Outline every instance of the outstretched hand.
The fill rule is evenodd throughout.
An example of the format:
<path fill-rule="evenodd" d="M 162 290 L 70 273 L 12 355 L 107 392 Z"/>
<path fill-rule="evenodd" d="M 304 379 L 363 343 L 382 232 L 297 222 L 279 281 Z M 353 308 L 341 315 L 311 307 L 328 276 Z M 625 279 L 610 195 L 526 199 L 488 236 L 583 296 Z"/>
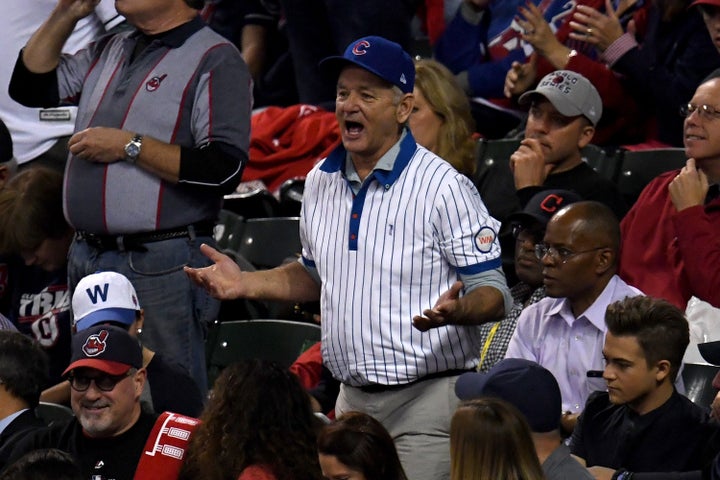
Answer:
<path fill-rule="evenodd" d="M 459 303 L 460 293 L 463 289 L 464 285 L 461 281 L 456 281 L 450 288 L 450 289 L 442 294 L 432 309 L 425 309 L 422 316 L 418 315 L 413 317 L 413 326 L 417 329 L 424 332 L 432 328 L 436 328 L 445 325 L 452 324 L 459 308 Z"/>
<path fill-rule="evenodd" d="M 235 261 L 228 256 L 222 253 L 206 244 L 202 244 L 200 247 L 201 252 L 215 264 L 202 268 L 184 267 L 184 271 L 193 282 L 202 287 L 212 296 L 221 300 L 228 300 L 238 298 L 240 295 L 238 288 L 240 284 L 240 279 L 242 271 Z"/>

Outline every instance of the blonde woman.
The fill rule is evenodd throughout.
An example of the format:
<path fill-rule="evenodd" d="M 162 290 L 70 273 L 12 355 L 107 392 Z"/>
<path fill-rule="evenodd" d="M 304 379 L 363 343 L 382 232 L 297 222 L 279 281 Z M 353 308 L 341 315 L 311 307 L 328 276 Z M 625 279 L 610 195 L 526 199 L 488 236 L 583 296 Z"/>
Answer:
<path fill-rule="evenodd" d="M 545 478 L 535 451 L 529 427 L 522 415 L 515 407 L 500 399 L 491 397 L 486 397 L 461 403 L 452 418 L 450 435 L 451 469 L 451 480 L 541 480 Z"/>
<path fill-rule="evenodd" d="M 473 137 L 475 126 L 467 96 L 461 88 L 452 74 L 446 67 L 434 60 L 424 59 L 415 62 L 416 72 L 414 92 L 415 104 L 408 123 L 416 142 L 452 164 L 458 171 L 469 176 L 475 172 L 475 158 L 476 142 Z"/>

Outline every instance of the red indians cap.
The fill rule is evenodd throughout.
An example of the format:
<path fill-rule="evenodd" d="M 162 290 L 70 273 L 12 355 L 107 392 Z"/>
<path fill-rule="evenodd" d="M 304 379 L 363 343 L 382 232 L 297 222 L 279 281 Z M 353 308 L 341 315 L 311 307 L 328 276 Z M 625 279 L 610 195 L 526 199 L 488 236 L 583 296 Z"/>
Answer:
<path fill-rule="evenodd" d="M 111 375 L 121 375 L 125 373 L 131 368 L 142 368 L 142 350 L 138 341 L 129 335 L 127 331 L 119 327 L 104 325 L 97 325 L 77 333 L 73 338 L 71 363 L 63 373 L 65 375 L 77 368 L 83 367 L 96 369 Z"/>

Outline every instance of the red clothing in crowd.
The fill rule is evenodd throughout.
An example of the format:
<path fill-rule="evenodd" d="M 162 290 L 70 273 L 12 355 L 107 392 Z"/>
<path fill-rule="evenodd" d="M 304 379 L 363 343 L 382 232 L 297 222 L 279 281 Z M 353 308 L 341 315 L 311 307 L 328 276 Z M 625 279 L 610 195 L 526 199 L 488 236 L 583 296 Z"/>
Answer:
<path fill-rule="evenodd" d="M 704 206 L 691 207 L 679 212 L 674 208 L 667 187 L 680 170 L 662 173 L 644 189 L 635 204 L 621 222 L 622 242 L 619 274 L 628 283 L 640 289 L 649 296 L 664 298 L 683 310 L 692 295 L 715 306 L 720 307 L 720 253 L 720 198 L 716 198 Z"/>
<path fill-rule="evenodd" d="M 309 105 L 300 104 L 288 107 L 270 107 L 252 116 L 251 123 L 251 138 L 249 152 L 249 160 L 243 172 L 243 181 L 262 180 L 271 192 L 275 192 L 285 180 L 297 177 L 304 177 L 310 171 L 317 161 L 327 156 L 340 142 L 340 134 L 338 124 L 334 113 Z"/>

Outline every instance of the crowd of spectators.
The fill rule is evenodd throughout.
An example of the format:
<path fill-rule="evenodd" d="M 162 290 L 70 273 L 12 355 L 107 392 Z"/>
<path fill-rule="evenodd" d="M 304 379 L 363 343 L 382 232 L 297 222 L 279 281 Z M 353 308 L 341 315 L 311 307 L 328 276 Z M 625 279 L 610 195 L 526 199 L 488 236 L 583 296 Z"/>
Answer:
<path fill-rule="evenodd" d="M 533 479 L 720 479 L 720 424 L 707 405 L 697 405 L 685 396 L 681 364 L 692 335 L 684 311 L 693 298 L 720 309 L 719 237 L 714 221 L 720 209 L 720 0 L 461 0 L 446 12 L 447 24 L 417 27 L 419 17 L 438 14 L 438 3 L 418 0 L 347 2 L 343 0 L 150 0 L 141 6 L 129 1 L 46 0 L 36 6 L 12 0 L 23 21 L 5 20 L 13 45 L 2 54 L 0 109 L 0 478 L 39 478 L 55 470 L 59 478 L 299 480 L 304 479 L 460 480 Z M 322 340 L 302 354 L 290 369 L 262 359 L 226 366 L 209 389 L 204 340 L 223 300 L 317 302 Z M 216 248 L 213 233 L 225 196 L 250 176 L 277 189 L 283 178 L 303 178 L 304 190 L 299 220 L 300 258 L 270 269 L 249 270 Z M 629 205 L 614 182 L 593 170 L 582 153 L 592 144 L 609 153 L 622 149 L 684 147 L 686 166 L 660 175 Z M 477 183 L 479 146 L 496 139 L 516 140 L 517 148 L 501 159 L 504 177 Z M 40 402 L 64 405 L 70 416 L 59 422 L 40 419 Z M 433 58 L 413 58 L 424 29 L 430 36 Z"/>

